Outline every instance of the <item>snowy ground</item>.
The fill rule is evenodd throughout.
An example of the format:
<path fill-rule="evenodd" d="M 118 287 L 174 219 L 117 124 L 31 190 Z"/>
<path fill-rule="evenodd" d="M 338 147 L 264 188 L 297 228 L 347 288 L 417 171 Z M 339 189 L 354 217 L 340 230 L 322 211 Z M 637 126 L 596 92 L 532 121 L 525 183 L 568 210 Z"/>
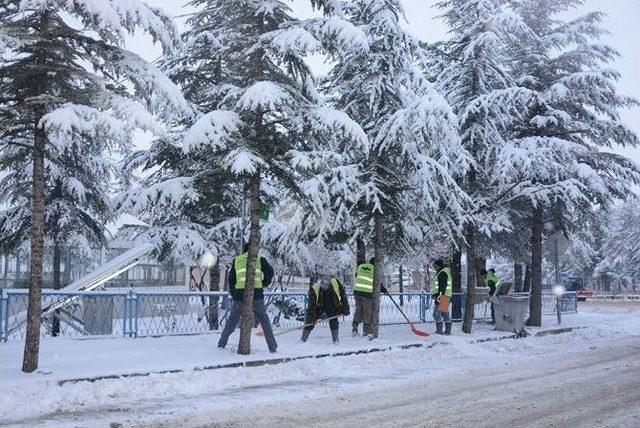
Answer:
<path fill-rule="evenodd" d="M 139 339 L 43 340 L 39 374 L 20 374 L 21 345 L 16 342 L 1 345 L 1 386 L 0 425 L 14 426 L 166 426 L 432 426 L 441 425 L 454 426 L 640 426 L 640 304 L 629 302 L 581 303 L 578 314 L 564 316 L 563 326 L 585 326 L 566 334 L 510 340 L 476 342 L 483 338 L 504 336 L 485 325 L 478 325 L 473 335 L 463 335 L 456 324 L 452 337 L 432 336 L 424 340 L 410 334 L 406 326 L 384 326 L 381 339 L 373 342 L 347 336 L 343 328 L 341 345 L 329 345 L 329 330 L 322 326 L 313 331 L 309 344 L 297 343 L 298 332 L 280 336 L 278 358 L 416 343 L 438 344 L 430 348 L 399 349 L 362 355 L 300 360 L 277 365 L 196 371 L 192 369 L 224 363 L 269 358 L 263 339 L 255 338 L 253 355 L 239 358 L 232 350 L 216 350 L 217 335 L 206 335 Z M 184 372 L 58 385 L 60 380 L 101 375 L 168 370 L 181 368 Z M 557 328 L 554 318 L 548 317 L 542 329 Z M 237 336 L 231 336 L 230 344 L 237 343 Z"/>

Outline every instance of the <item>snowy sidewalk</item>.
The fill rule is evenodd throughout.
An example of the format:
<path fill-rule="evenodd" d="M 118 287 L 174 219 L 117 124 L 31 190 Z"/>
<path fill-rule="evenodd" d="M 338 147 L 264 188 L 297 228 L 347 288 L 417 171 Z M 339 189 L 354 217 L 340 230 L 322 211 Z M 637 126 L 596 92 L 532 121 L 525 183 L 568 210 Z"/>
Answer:
<path fill-rule="evenodd" d="M 425 339 L 414 336 L 406 325 L 381 327 L 381 339 L 370 342 L 361 337 L 353 338 L 343 328 L 340 345 L 331 345 L 329 330 L 324 325 L 313 330 L 309 343 L 298 343 L 299 331 L 279 336 L 279 352 L 274 355 L 268 353 L 264 339 L 254 336 L 252 355 L 239 357 L 232 349 L 217 350 L 217 334 L 133 339 L 48 339 L 43 341 L 39 373 L 27 375 L 20 372 L 22 345 L 18 342 L 1 345 L 2 406 L 0 424 L 22 421 L 26 426 L 36 422 L 31 418 L 86 409 L 87 417 L 105 407 L 135 407 L 143 404 L 158 407 L 175 396 L 215 396 L 221 406 L 234 406 L 231 396 L 251 388 L 279 388 L 296 396 L 306 382 L 345 385 L 363 381 L 362 370 L 365 366 L 373 386 L 410 373 L 422 364 L 424 373 L 432 371 L 467 370 L 470 359 L 483 359 L 493 363 L 509 359 L 512 351 L 532 353 L 540 346 L 555 346 L 604 336 L 638 334 L 638 317 L 640 306 L 593 308 L 583 304 L 578 314 L 564 316 L 562 327 L 591 326 L 566 335 L 480 343 L 481 339 L 499 338 L 507 333 L 492 331 L 490 325 L 476 324 L 473 335 L 463 335 L 457 323 L 451 336 L 431 336 Z M 418 343 L 430 344 L 435 342 L 439 345 L 432 348 L 394 349 L 381 353 L 296 361 L 271 366 L 232 368 L 196 372 L 195 368 L 272 358 L 288 358 L 327 353 L 346 352 L 375 348 L 387 348 Z M 58 387 L 59 382 L 66 379 L 163 371 L 182 369 L 181 373 L 153 374 L 146 377 L 111 379 L 92 382 L 68 383 Z M 545 318 L 543 329 L 558 328 L 554 318 Z M 237 343 L 237 332 L 229 341 L 230 345 Z M 434 327 L 428 324 L 424 328 L 431 331 Z M 529 329 L 534 334 L 540 329 Z"/>
<path fill-rule="evenodd" d="M 185 371 L 213 366 L 276 358 L 290 358 L 329 353 L 342 353 L 375 348 L 389 348 L 412 344 L 442 342 L 456 343 L 503 337 L 509 333 L 493 331 L 489 324 L 475 324 L 473 335 L 463 335 L 460 331 L 461 323 L 456 323 L 451 337 L 432 334 L 424 339 L 411 333 L 407 325 L 382 326 L 379 339 L 370 341 L 362 337 L 352 337 L 348 328 L 341 328 L 340 344 L 332 345 L 328 326 L 320 326 L 314 329 L 307 344 L 299 342 L 300 332 L 296 331 L 277 336 L 279 346 L 277 354 L 269 354 L 264 337 L 252 336 L 252 355 L 243 356 L 236 353 L 236 346 L 238 342 L 238 329 L 230 338 L 227 347 L 223 350 L 217 349 L 218 333 L 187 336 L 173 336 L 133 338 L 90 338 L 86 339 L 58 338 L 46 338 L 42 340 L 39 369 L 37 373 L 28 375 L 21 372 L 23 342 L 13 341 L 0 346 L 3 363 L 0 372 L 3 388 L 37 382 L 55 383 L 69 379 L 168 371 Z M 576 325 L 576 315 L 568 315 L 562 326 Z M 553 328 L 557 326 L 550 317 L 546 320 L 546 328 Z M 432 332 L 434 324 L 420 324 L 421 328 Z M 534 333 L 540 329 L 529 329 Z"/>

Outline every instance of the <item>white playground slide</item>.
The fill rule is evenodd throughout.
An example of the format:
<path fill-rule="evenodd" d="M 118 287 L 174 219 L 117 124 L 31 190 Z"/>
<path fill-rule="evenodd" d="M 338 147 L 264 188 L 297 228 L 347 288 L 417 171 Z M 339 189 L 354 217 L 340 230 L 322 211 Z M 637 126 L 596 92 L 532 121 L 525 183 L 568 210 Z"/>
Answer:
<path fill-rule="evenodd" d="M 153 250 L 154 246 L 150 244 L 143 244 L 128 250 L 109 261 L 91 272 L 59 290 L 61 292 L 84 291 L 89 291 L 94 290 L 104 283 L 128 270 L 140 262 L 142 258 L 148 254 Z M 75 295 L 73 296 L 62 296 L 57 300 L 42 308 L 41 320 L 54 311 L 62 308 L 73 302 L 79 296 Z M 10 328 L 8 334 L 20 328 L 26 323 L 27 315 L 27 311 L 25 310 L 16 315 L 16 321 Z"/>

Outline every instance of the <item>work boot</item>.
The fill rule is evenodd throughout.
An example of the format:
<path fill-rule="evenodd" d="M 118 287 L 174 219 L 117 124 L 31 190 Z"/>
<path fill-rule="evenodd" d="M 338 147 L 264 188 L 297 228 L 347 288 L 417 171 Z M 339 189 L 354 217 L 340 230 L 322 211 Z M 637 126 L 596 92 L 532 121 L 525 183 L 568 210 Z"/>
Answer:
<path fill-rule="evenodd" d="M 302 335 L 301 340 L 302 342 L 306 342 L 307 341 L 310 334 L 310 330 L 304 329 Z"/>
<path fill-rule="evenodd" d="M 443 323 L 441 322 L 436 322 L 436 334 L 443 334 Z"/>
<path fill-rule="evenodd" d="M 363 324 L 363 336 L 367 336 L 371 334 L 372 332 L 371 326 L 368 324 Z"/>
<path fill-rule="evenodd" d="M 331 334 L 334 345 L 339 343 L 339 330 L 337 329 L 331 329 Z"/>
<path fill-rule="evenodd" d="M 449 323 L 445 323 L 445 330 L 444 334 L 447 335 L 451 335 L 452 323 L 448 322 Z"/>

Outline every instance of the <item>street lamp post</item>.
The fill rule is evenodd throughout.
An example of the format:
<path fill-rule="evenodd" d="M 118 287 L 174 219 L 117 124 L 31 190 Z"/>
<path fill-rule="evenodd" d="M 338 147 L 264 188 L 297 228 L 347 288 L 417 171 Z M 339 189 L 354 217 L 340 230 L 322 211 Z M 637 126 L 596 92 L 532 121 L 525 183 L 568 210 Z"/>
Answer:
<path fill-rule="evenodd" d="M 556 306 L 557 318 L 558 324 L 561 324 L 562 319 L 561 318 L 561 309 L 562 295 L 564 294 L 565 290 L 564 286 L 560 285 L 561 284 L 557 284 L 553 287 L 553 291 L 556 296 Z"/>

